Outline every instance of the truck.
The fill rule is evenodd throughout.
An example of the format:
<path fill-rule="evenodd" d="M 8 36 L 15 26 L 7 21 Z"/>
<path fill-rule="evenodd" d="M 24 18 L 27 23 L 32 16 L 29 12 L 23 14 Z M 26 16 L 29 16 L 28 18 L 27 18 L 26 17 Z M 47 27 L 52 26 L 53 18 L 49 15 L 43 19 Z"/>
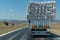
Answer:
<path fill-rule="evenodd" d="M 55 17 L 56 9 L 55 5 L 56 6 L 55 2 L 56 3 L 55 1 L 43 1 L 39 2 L 33 1 L 30 0 L 28 5 L 27 14 L 28 12 L 27 17 L 29 23 L 29 27 L 31 34 L 31 35 L 35 36 L 42 35 L 50 35 L 48 30 L 46 29 L 50 28 L 50 26 L 52 22 L 52 21 Z"/>

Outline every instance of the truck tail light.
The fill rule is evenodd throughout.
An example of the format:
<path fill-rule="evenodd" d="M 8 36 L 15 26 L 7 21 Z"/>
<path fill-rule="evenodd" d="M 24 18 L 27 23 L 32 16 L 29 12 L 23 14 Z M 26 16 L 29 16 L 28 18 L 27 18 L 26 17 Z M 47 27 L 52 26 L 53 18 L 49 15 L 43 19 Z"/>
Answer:
<path fill-rule="evenodd" d="M 32 25 L 32 29 L 36 29 L 38 27 L 36 25 Z"/>
<path fill-rule="evenodd" d="M 49 26 L 48 25 L 44 25 L 44 28 L 49 28 Z"/>

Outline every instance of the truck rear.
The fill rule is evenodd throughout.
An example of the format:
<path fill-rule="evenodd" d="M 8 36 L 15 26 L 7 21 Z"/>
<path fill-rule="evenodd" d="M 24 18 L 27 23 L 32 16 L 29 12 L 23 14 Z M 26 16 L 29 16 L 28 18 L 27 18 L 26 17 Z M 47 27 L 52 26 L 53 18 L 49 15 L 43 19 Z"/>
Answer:
<path fill-rule="evenodd" d="M 30 27 L 31 35 L 51 35 L 48 33 L 50 32 L 46 30 L 50 27 L 52 21 L 55 16 L 55 11 L 56 13 L 55 7 L 56 3 L 55 5 L 55 1 L 47 1 L 41 2 L 37 2 L 31 1 L 33 2 L 30 1 L 28 5 L 28 12 L 27 10 L 28 14 L 27 17 Z"/>

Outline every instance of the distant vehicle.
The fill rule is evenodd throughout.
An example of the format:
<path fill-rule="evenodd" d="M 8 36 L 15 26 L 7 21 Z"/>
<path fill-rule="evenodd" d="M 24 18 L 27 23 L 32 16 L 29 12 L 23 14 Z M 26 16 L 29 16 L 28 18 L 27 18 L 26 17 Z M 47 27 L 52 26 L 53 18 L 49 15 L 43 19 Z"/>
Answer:
<path fill-rule="evenodd" d="M 47 32 L 47 28 L 49 28 L 53 19 L 55 16 L 56 9 L 55 4 L 56 6 L 55 1 L 46 1 L 40 2 L 30 1 L 28 5 L 28 10 L 27 11 L 28 13 L 27 18 L 30 25 L 31 36 L 32 35 L 50 35 L 49 32 L 48 30 Z"/>

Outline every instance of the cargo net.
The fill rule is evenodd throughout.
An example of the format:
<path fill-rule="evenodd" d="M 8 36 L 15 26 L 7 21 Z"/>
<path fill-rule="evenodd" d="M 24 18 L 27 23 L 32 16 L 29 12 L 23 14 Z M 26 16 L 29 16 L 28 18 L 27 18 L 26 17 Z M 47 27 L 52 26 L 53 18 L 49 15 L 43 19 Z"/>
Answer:
<path fill-rule="evenodd" d="M 53 19 L 55 17 L 56 9 L 55 4 L 56 6 L 55 1 L 48 1 L 46 2 L 30 2 L 28 6 L 28 13 L 27 18 L 30 19 Z"/>

